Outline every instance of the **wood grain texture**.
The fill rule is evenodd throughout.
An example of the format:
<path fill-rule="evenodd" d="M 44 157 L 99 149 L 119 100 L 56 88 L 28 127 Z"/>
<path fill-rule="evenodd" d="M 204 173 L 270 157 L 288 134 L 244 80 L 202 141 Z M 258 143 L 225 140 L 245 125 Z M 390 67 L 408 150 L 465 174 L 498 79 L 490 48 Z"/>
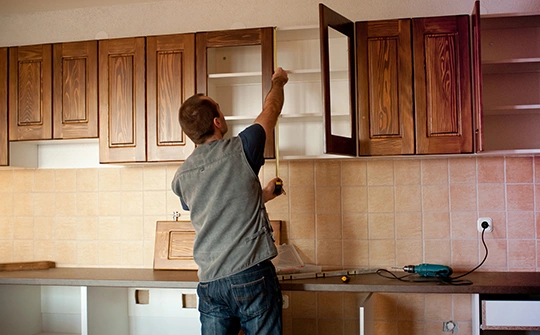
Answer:
<path fill-rule="evenodd" d="M 146 162 L 146 124 L 145 83 L 145 40 L 142 36 L 137 38 L 130 38 L 99 41 L 99 126 L 100 163 L 137 162 Z"/>
<path fill-rule="evenodd" d="M 52 44 L 36 45 L 9 48 L 9 120 L 10 124 L 9 135 L 11 141 L 52 139 Z"/>
<path fill-rule="evenodd" d="M 391 20 L 357 23 L 358 94 L 359 118 L 359 147 L 360 155 L 389 155 L 414 154 L 415 148 L 413 94 L 412 68 L 411 29 L 411 20 Z"/>
<path fill-rule="evenodd" d="M 469 16 L 456 16 L 413 19 L 413 35 L 414 71 L 416 135 L 416 154 L 473 153 L 473 143 L 471 87 L 471 78 L 469 48 Z"/>
<path fill-rule="evenodd" d="M 474 126 L 475 136 L 475 152 L 480 152 L 484 151 L 484 138 L 483 115 L 483 98 L 482 94 L 483 88 L 481 54 L 481 37 L 480 14 L 480 1 L 475 1 L 475 3 L 471 17 L 472 32 L 471 37 L 473 77 L 472 76 L 473 83 L 474 119 L 475 122 Z"/>
<path fill-rule="evenodd" d="M 195 93 L 195 34 L 190 34 L 153 36 L 147 38 L 146 57 L 147 66 L 146 73 L 147 128 L 147 161 L 165 161 L 184 160 L 193 150 L 195 146 L 182 130 L 178 118 L 178 112 L 181 105 L 184 101 Z"/>
<path fill-rule="evenodd" d="M 98 87 L 97 76 L 98 66 L 97 41 L 87 41 L 85 42 L 59 43 L 53 46 L 53 135 L 56 139 L 98 138 L 98 98 L 97 91 Z"/>
<path fill-rule="evenodd" d="M 0 263 L 0 271 L 24 271 L 39 270 L 43 270 L 56 267 L 56 263 L 51 261 L 36 261 L 34 262 L 20 262 L 4 263 Z"/>
<path fill-rule="evenodd" d="M 0 48 L 0 166 L 7 166 L 9 163 L 9 148 L 8 125 L 8 55 L 8 48 Z"/>

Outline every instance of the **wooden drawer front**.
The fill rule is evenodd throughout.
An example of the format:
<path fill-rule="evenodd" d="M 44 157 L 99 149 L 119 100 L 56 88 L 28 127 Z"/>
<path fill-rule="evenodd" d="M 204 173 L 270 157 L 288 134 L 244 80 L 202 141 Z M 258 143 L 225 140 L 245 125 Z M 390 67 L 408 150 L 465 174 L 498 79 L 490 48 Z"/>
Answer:
<path fill-rule="evenodd" d="M 193 247 L 196 234 L 190 221 L 157 221 L 156 228 L 156 234 L 154 256 L 154 270 L 197 270 L 198 267 L 193 258 Z M 281 244 L 281 221 L 277 220 L 270 220 L 276 245 Z"/>
<path fill-rule="evenodd" d="M 173 269 L 184 270 L 197 270 L 198 268 L 193 258 L 193 247 L 195 236 L 195 232 L 190 221 L 158 221 L 156 227 L 156 234 L 154 258 L 154 269 L 169 270 Z"/>
<path fill-rule="evenodd" d="M 484 300 L 482 303 L 482 330 L 540 330 L 540 301 L 508 301 Z"/>

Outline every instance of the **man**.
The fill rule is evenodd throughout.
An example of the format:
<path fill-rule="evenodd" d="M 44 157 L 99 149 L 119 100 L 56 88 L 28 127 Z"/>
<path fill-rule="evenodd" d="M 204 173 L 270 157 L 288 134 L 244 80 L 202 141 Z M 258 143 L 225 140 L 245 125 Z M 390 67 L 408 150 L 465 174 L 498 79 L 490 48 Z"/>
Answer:
<path fill-rule="evenodd" d="M 196 232 L 194 247 L 194 258 L 199 267 L 198 275 L 200 282 L 197 289 L 202 333 L 211 335 L 224 334 L 237 334 L 241 328 L 246 335 L 281 334 L 282 295 L 274 267 L 270 260 L 277 255 L 271 229 L 264 203 L 278 196 L 274 193 L 276 178 L 270 181 L 263 190 L 258 177 L 259 171 L 264 162 L 264 148 L 266 137 L 272 133 L 282 109 L 284 98 L 283 89 L 288 80 L 287 72 L 278 67 L 272 78 L 272 88 L 265 99 L 262 111 L 253 124 L 241 132 L 238 136 L 227 139 L 223 138 L 229 128 L 219 105 L 209 97 L 199 94 L 191 97 L 182 104 L 179 114 L 180 124 L 187 135 L 197 146 L 195 150 L 178 169 L 172 182 L 172 190 L 180 198 L 183 208 L 191 211 L 191 220 Z"/>

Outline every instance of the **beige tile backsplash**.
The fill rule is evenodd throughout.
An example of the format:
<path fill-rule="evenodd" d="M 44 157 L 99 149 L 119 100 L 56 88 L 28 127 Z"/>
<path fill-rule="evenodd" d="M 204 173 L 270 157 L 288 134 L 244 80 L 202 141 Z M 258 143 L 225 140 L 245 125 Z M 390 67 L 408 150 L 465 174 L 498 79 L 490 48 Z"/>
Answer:
<path fill-rule="evenodd" d="M 271 218 L 283 220 L 282 241 L 295 245 L 305 263 L 316 263 L 326 269 L 368 267 L 387 267 L 426 262 L 447 264 L 458 270 L 471 269 L 483 258 L 484 250 L 475 223 L 479 216 L 493 217 L 494 232 L 486 235 L 489 256 L 481 271 L 540 271 L 540 157 L 495 157 L 475 156 L 450 158 L 413 157 L 328 160 L 305 160 L 281 162 L 280 173 L 287 194 L 267 204 Z M 188 213 L 182 211 L 177 198 L 168 188 L 178 165 L 158 164 L 94 169 L 0 169 L 0 262 L 51 260 L 64 267 L 125 267 L 152 268 L 155 224 L 159 220 L 170 220 L 172 211 L 180 211 L 185 219 Z M 442 320 L 458 321 L 460 333 L 466 334 L 471 332 L 471 299 L 469 295 L 379 294 L 375 295 L 376 334 L 442 334 Z M 292 306 L 284 312 L 284 334 L 336 334 L 348 334 L 358 330 L 357 294 L 287 292 Z M 264 185 L 275 175 L 275 163 L 269 160 L 260 175 Z"/>

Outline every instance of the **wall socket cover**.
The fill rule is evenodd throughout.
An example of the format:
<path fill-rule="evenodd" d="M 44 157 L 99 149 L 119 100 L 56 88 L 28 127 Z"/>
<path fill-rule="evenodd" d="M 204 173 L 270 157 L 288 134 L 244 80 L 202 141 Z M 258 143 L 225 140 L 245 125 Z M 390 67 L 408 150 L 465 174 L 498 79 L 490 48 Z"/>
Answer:
<path fill-rule="evenodd" d="M 482 232 L 483 230 L 482 224 L 483 222 L 487 222 L 489 226 L 485 229 L 485 233 L 492 232 L 493 228 L 493 223 L 491 218 L 489 217 L 479 217 L 477 221 L 477 227 L 479 232 Z"/>

